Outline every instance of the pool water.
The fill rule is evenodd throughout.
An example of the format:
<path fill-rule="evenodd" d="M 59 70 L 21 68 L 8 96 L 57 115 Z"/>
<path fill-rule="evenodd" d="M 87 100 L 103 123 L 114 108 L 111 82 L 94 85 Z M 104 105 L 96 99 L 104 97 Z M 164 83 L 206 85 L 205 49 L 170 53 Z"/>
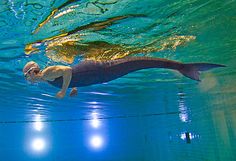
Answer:
<path fill-rule="evenodd" d="M 236 0 L 230 0 L 174 0 L 48 0 L 1 0 L 0 5 L 0 139 L 0 161 L 27 161 L 31 160 L 56 161 L 135 161 L 236 161 L 236 47 Z M 205 62 L 223 64 L 228 67 L 214 69 L 201 74 L 201 82 L 191 80 L 174 71 L 163 69 L 150 69 L 138 71 L 107 83 L 78 88 L 78 96 L 72 97 L 67 96 L 63 99 L 56 99 L 55 94 L 60 90 L 45 83 L 30 84 L 24 78 L 22 69 L 27 62 L 32 60 L 37 62 L 42 68 L 59 64 L 72 66 L 85 59 L 102 60 L 109 60 L 129 56 L 140 56 L 159 57 L 184 62 Z"/>

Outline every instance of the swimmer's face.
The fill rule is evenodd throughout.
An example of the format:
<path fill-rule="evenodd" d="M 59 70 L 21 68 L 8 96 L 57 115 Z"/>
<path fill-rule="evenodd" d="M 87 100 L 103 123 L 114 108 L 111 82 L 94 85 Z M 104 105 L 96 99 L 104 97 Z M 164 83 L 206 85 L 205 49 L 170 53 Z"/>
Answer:
<path fill-rule="evenodd" d="M 40 69 L 38 68 L 33 67 L 31 68 L 25 73 L 24 72 L 25 79 L 33 83 L 34 81 L 35 83 L 35 77 Z"/>

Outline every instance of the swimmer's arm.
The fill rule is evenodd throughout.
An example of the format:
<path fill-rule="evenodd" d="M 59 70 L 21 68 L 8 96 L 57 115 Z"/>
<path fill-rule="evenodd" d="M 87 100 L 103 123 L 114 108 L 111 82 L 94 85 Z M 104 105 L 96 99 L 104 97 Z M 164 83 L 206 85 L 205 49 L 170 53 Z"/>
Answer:
<path fill-rule="evenodd" d="M 57 93 L 57 97 L 61 98 L 65 96 L 66 90 L 67 90 L 71 80 L 72 75 L 72 71 L 71 67 L 65 66 L 51 66 L 49 67 L 48 67 L 42 71 L 42 79 L 48 81 L 53 80 L 51 79 L 55 79 L 62 76 L 63 78 L 63 84 L 61 90 Z"/>

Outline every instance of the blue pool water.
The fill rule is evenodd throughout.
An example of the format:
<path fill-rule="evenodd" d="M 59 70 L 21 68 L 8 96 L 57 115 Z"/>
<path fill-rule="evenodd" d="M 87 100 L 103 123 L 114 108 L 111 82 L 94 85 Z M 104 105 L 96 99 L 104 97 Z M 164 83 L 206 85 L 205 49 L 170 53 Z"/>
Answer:
<path fill-rule="evenodd" d="M 158 161 L 236 161 L 236 62 L 236 4 L 235 0 L 142 0 L 40 0 L 0 0 L 0 151 L 0 161 L 27 161 L 32 160 L 55 161 Z M 45 83 L 31 84 L 25 81 L 22 70 L 26 62 L 33 60 L 37 62 L 42 68 L 51 65 L 61 64 L 70 66 L 78 63 L 84 59 L 106 60 L 120 58 L 126 56 L 142 56 L 159 57 L 184 62 L 206 62 L 223 64 L 228 67 L 211 70 L 201 74 L 201 82 L 197 82 L 184 77 L 174 71 L 162 69 L 150 69 L 135 72 L 110 82 L 78 89 L 78 96 L 71 98 L 67 95 L 64 99 L 56 99 L 55 94 L 60 90 Z"/>

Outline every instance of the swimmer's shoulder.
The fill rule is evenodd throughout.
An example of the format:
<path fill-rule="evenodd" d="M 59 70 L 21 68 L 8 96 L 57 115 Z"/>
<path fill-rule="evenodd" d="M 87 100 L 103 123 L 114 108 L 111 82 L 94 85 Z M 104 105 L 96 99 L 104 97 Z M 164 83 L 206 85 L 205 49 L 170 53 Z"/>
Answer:
<path fill-rule="evenodd" d="M 68 70 L 72 70 L 72 68 L 68 66 L 57 65 L 55 66 L 50 66 L 46 68 L 41 71 L 43 79 L 45 80 L 49 80 L 50 81 L 58 77 L 62 76 L 64 71 Z"/>
<path fill-rule="evenodd" d="M 64 70 L 71 69 L 71 67 L 67 66 L 59 65 L 55 65 L 57 66 L 52 66 L 46 67 L 46 68 L 41 71 L 43 72 L 53 71 Z"/>

